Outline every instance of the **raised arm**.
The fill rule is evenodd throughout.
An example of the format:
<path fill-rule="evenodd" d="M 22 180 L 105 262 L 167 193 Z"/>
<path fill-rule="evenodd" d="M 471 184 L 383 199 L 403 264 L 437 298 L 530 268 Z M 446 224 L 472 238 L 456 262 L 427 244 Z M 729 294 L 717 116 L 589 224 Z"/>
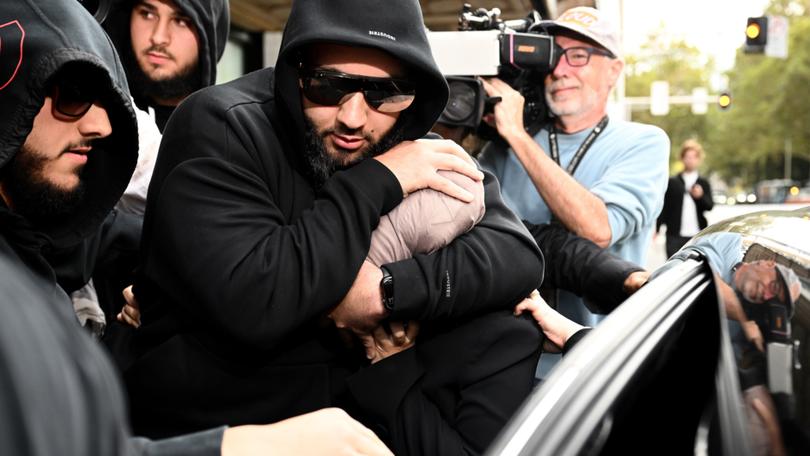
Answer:
<path fill-rule="evenodd" d="M 622 302 L 646 280 L 647 275 L 644 269 L 633 263 L 622 259 L 601 248 L 591 241 L 572 234 L 559 224 L 532 224 L 524 221 L 543 253 L 546 260 L 546 273 L 543 286 L 565 289 L 585 298 L 594 311 L 601 313 L 608 313 Z"/>
<path fill-rule="evenodd" d="M 518 302 L 542 282 L 544 263 L 542 254 L 531 236 L 521 222 L 505 205 L 500 196 L 498 181 L 490 174 L 485 172 L 484 186 L 485 214 L 481 220 L 473 229 L 457 238 L 446 247 L 431 254 L 417 254 L 411 259 L 385 265 L 393 275 L 395 303 L 391 317 L 396 320 L 427 320 L 465 316 L 492 310 L 509 308 Z"/>

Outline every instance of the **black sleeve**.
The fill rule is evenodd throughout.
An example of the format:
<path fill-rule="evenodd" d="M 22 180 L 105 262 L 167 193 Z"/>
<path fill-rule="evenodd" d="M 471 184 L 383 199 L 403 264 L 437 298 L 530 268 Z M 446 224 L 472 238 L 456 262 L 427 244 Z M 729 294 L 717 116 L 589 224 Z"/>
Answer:
<path fill-rule="evenodd" d="M 586 327 L 571 335 L 562 348 L 562 354 L 565 355 L 585 337 L 593 328 Z"/>
<path fill-rule="evenodd" d="M 714 205 L 711 187 L 707 179 L 699 178 L 699 182 L 702 187 L 704 191 L 703 196 L 699 199 L 694 199 L 698 211 L 708 211 L 712 209 Z"/>
<path fill-rule="evenodd" d="M 148 456 L 219 456 L 222 452 L 222 439 L 226 426 L 213 429 L 160 440 L 152 440 L 140 437 L 134 437 L 130 439 L 131 455 Z"/>
<path fill-rule="evenodd" d="M 93 235 L 85 237 L 79 242 L 71 246 L 56 247 L 46 254 L 49 262 L 55 270 L 59 284 L 68 294 L 81 288 L 89 282 L 95 270 L 122 263 L 122 258 L 126 257 L 128 265 L 134 268 L 141 232 L 142 220 L 140 216 L 120 212 L 112 209 L 107 215 L 102 224 Z"/>
<path fill-rule="evenodd" d="M 482 454 L 529 394 L 533 386 L 534 373 L 539 356 L 540 331 L 529 317 L 515 317 L 505 311 L 484 316 L 430 340 L 415 342 L 423 345 L 418 351 L 415 347 L 381 361 L 359 372 L 349 379 L 350 390 L 374 429 L 383 429 L 385 439 L 395 454 L 400 456 L 415 455 L 432 456 Z"/>
<path fill-rule="evenodd" d="M 609 313 L 629 296 L 623 289 L 624 281 L 630 273 L 644 269 L 633 263 L 622 259 L 601 248 L 589 240 L 574 235 L 558 224 L 543 224 L 535 225 L 524 221 L 543 253 L 546 260 L 546 272 L 543 286 L 568 290 L 585 299 L 589 308 L 596 313 Z"/>
<path fill-rule="evenodd" d="M 492 174 L 485 171 L 485 214 L 481 221 L 470 231 L 458 237 L 446 247 L 432 254 L 416 254 L 413 258 L 386 265 L 394 278 L 394 290 L 395 302 L 392 318 L 398 320 L 429 320 L 477 314 L 490 310 L 509 308 L 525 297 L 542 282 L 544 266 L 543 256 L 530 234 L 516 216 L 505 205 L 500 196 L 499 184 Z"/>

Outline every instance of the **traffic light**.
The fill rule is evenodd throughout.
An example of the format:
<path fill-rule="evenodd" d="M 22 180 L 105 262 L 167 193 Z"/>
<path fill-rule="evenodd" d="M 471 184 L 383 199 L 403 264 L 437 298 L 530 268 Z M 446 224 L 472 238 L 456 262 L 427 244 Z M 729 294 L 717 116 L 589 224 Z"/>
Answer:
<path fill-rule="evenodd" d="M 726 110 L 730 108 L 731 104 L 732 101 L 731 96 L 728 92 L 723 92 L 718 96 L 717 103 L 721 110 Z"/>
<path fill-rule="evenodd" d="M 749 53 L 763 53 L 766 45 L 768 36 L 768 16 L 761 16 L 759 17 L 749 17 L 747 20 L 747 24 L 745 32 L 746 38 L 744 52 Z"/>

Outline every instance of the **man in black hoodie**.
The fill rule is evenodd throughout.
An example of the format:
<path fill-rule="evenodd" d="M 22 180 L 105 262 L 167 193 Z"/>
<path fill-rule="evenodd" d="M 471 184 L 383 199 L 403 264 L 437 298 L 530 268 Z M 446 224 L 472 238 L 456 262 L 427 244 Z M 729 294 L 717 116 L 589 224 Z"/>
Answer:
<path fill-rule="evenodd" d="M 484 177 L 486 214 L 474 228 L 436 252 L 377 267 L 362 266 L 379 219 L 412 192 L 427 186 L 467 201 L 471 196 L 435 171 L 441 169 L 455 170 L 479 180 L 483 177 L 460 148 L 448 141 L 422 141 L 447 102 L 448 88 L 431 55 L 417 0 L 391 2 L 310 0 L 293 2 L 276 68 L 261 70 L 224 85 L 204 89 L 190 96 L 176 110 L 164 136 L 147 203 L 141 269 L 134 288 L 144 318 L 136 339 L 141 356 L 125 373 L 136 429 L 150 435 L 170 435 L 216 424 L 273 420 L 334 404 L 352 404 L 399 452 L 452 454 L 464 451 L 482 452 L 532 386 L 532 358 L 536 359 L 539 337 L 531 322 L 510 317 L 477 325 L 454 344 L 434 344 L 431 359 L 408 350 L 367 367 L 344 348 L 327 315 L 340 325 L 367 332 L 384 320 L 421 320 L 423 331 L 416 349 L 466 326 L 458 322 L 516 304 L 542 281 L 542 256 L 527 230 L 500 200 L 497 182 L 489 174 Z M 464 381 L 480 387 L 485 376 L 514 378 L 512 387 L 471 389 L 469 396 L 457 394 Z M 450 357 L 456 364 L 441 365 Z"/>
<path fill-rule="evenodd" d="M 112 363 L 78 323 L 67 295 L 57 283 L 54 267 L 44 254 L 75 244 L 94 233 L 121 194 L 136 163 L 137 135 L 135 116 L 117 55 L 103 31 L 78 2 L 59 0 L 20 0 L 0 3 L 0 107 L 0 243 L 0 416 L 0 455 L 94 455 L 155 454 L 190 455 L 250 454 L 271 449 L 295 456 L 309 450 L 327 453 L 352 447 L 364 454 L 390 454 L 374 435 L 338 409 L 324 410 L 268 426 L 220 427 L 160 442 L 130 437 L 123 391 Z"/>
<path fill-rule="evenodd" d="M 132 275 L 137 263 L 141 228 L 148 188 L 157 156 L 162 132 L 170 115 L 179 103 L 195 90 L 215 84 L 216 64 L 223 54 L 229 31 L 229 0 L 109 0 L 112 8 L 103 23 L 121 57 L 136 106 L 139 152 L 137 165 L 129 184 L 97 236 L 83 243 L 79 248 L 100 252 L 94 264 L 77 264 L 68 262 L 59 268 L 60 282 L 70 293 L 77 313 L 85 326 L 92 329 L 112 351 L 118 363 L 126 363 L 129 328 L 116 325 L 114 315 L 124 321 L 122 289 L 132 283 Z M 58 255 L 72 257 L 74 252 L 69 251 Z M 93 282 L 87 283 L 92 274 Z"/>
<path fill-rule="evenodd" d="M 216 66 L 224 51 L 229 32 L 230 21 L 228 0 L 118 0 L 104 24 L 122 58 L 132 93 L 138 108 L 149 112 L 162 132 L 170 115 L 181 101 L 196 90 L 212 85 L 216 82 Z"/>

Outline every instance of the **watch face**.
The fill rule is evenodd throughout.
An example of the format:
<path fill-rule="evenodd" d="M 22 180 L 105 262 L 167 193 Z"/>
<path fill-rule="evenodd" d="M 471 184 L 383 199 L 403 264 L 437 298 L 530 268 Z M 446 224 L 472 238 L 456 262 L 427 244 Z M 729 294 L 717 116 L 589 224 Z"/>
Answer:
<path fill-rule="evenodd" d="M 394 300 L 394 287 L 393 278 L 389 271 L 385 268 L 381 268 L 383 273 L 383 277 L 380 284 L 381 288 L 382 298 L 383 304 L 386 309 L 390 311 L 393 310 Z"/>

